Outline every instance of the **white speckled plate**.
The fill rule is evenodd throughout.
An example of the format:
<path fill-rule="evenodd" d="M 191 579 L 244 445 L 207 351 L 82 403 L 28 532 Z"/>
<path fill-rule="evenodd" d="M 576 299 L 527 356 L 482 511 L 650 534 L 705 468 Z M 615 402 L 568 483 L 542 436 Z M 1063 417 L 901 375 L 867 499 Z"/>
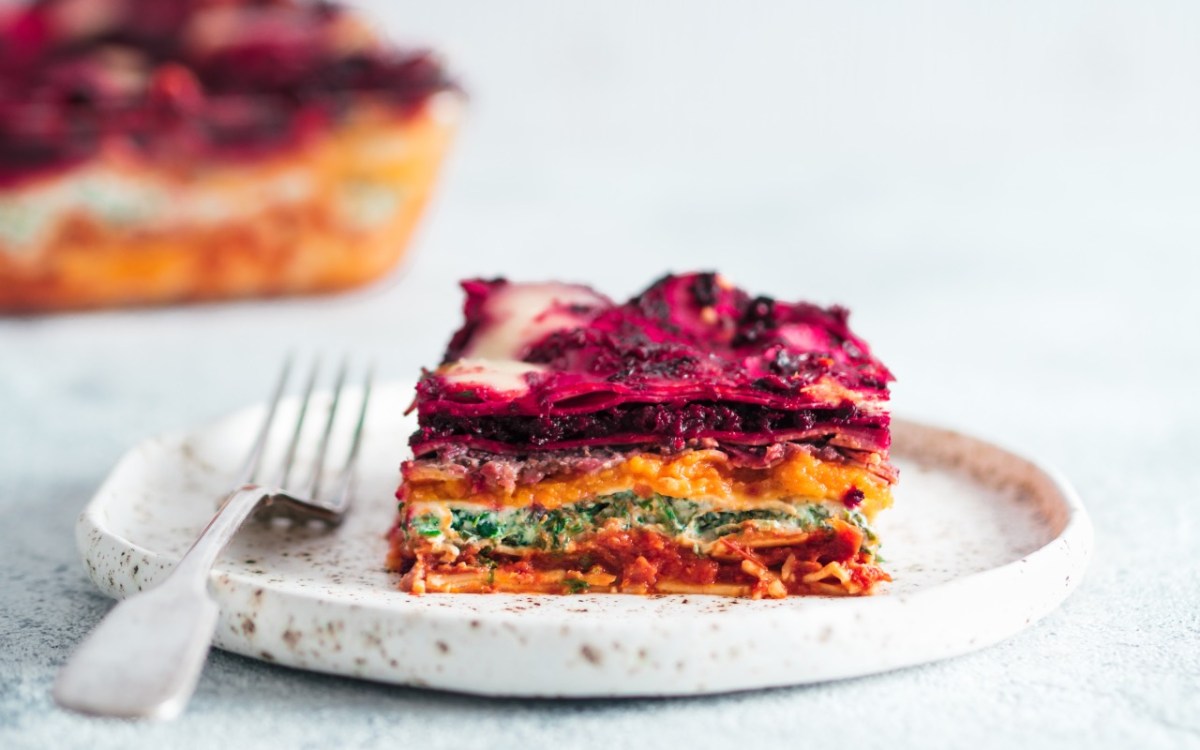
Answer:
<path fill-rule="evenodd" d="M 290 666 L 375 680 L 492 695 L 555 696 L 688 695 L 804 683 L 863 675 L 962 654 L 1010 637 L 1054 609 L 1081 580 L 1093 544 L 1090 522 L 1074 491 L 1056 473 L 980 440 L 903 420 L 894 424 L 894 457 L 903 472 L 894 507 L 877 522 L 893 583 L 875 597 L 756 601 L 703 597 L 448 595 L 411 596 L 395 590 L 396 579 L 382 568 L 400 462 L 413 422 L 401 416 L 411 397 L 411 383 L 378 388 L 368 423 L 358 504 L 342 528 L 332 531 L 247 526 L 213 571 L 212 589 L 222 609 L 215 644 L 223 649 Z M 149 439 L 124 457 L 79 519 L 77 539 L 94 583 L 117 598 L 151 585 L 173 565 L 207 521 L 247 448 L 263 411 L 253 408 L 192 432 Z M 284 424 L 295 408 L 284 405 Z"/>

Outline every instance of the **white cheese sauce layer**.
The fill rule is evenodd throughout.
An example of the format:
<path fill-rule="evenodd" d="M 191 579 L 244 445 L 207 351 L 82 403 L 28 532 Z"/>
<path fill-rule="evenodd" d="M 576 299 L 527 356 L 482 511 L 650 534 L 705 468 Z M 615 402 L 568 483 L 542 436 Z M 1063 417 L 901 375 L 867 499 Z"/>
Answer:
<path fill-rule="evenodd" d="M 484 311 L 489 321 L 473 338 L 462 357 L 478 360 L 491 360 L 493 365 L 519 358 L 525 348 L 555 330 L 573 328 L 580 324 L 580 315 L 571 311 L 570 306 L 579 305 L 591 308 L 612 305 L 609 299 L 585 287 L 553 283 L 530 283 L 526 284 L 513 284 L 498 290 L 489 297 Z"/>
<path fill-rule="evenodd" d="M 524 377 L 526 374 L 546 371 L 543 366 L 511 360 L 490 360 L 461 359 L 444 368 L 441 373 L 446 382 L 460 386 L 476 386 L 485 387 L 500 393 L 518 395 L 528 391 L 528 384 Z"/>
<path fill-rule="evenodd" d="M 63 219 L 79 214 L 104 227 L 162 229 L 174 226 L 208 227 L 249 220 L 274 207 L 304 204 L 316 199 L 319 189 L 317 176 L 304 167 L 275 172 L 265 177 L 218 179 L 199 183 L 172 181 L 96 165 L 57 177 L 34 186 L 5 192 L 0 199 L 0 252 L 19 257 L 35 255 L 53 236 Z M 332 208 L 337 220 L 349 230 L 362 232 L 376 229 L 394 219 L 407 199 L 403 187 L 383 181 L 349 178 L 332 185 Z"/>

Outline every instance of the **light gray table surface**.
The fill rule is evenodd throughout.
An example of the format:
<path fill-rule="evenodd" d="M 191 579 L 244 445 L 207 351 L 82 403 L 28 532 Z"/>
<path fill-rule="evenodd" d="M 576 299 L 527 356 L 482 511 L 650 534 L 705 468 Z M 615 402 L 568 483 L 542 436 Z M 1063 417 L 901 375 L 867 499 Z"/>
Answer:
<path fill-rule="evenodd" d="M 367 4 L 389 34 L 442 48 L 472 95 L 470 114 L 404 272 L 361 293 L 320 299 L 1 320 L 0 342 L 0 748 L 513 747 L 689 746 L 934 747 L 1200 747 L 1200 574 L 1197 563 L 1200 276 L 1200 7 L 1184 3 L 768 3 L 386 3 Z M 215 651 L 187 715 L 170 725 L 144 725 L 80 718 L 55 709 L 48 693 L 57 666 L 110 605 L 88 582 L 74 546 L 71 525 L 121 452 L 149 435 L 198 423 L 259 399 L 286 348 L 346 350 L 375 357 L 385 378 L 409 378 L 436 359 L 460 312 L 456 280 L 471 275 L 579 279 L 622 297 L 665 271 L 714 267 L 753 291 L 850 306 L 854 323 L 897 374 L 895 410 L 1002 441 L 1062 469 L 1078 488 L 1097 525 L 1096 554 L 1083 586 L 1055 614 L 1003 644 L 954 660 L 846 682 L 699 699 L 560 702 L 485 700 L 307 674 Z"/>

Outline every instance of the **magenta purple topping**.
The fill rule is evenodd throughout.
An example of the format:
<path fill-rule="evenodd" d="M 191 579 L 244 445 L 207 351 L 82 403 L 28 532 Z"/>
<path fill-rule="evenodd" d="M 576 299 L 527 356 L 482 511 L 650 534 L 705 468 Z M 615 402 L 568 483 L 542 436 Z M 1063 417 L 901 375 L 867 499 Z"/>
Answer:
<path fill-rule="evenodd" d="M 335 4 L 277 0 L 42 0 L 28 5 L 0 9 L 0 186 L 75 165 L 96 154 L 103 144 L 118 143 L 130 153 L 154 159 L 247 158 L 292 147 L 344 117 L 355 95 L 366 94 L 404 114 L 423 104 L 431 94 L 451 87 L 440 65 L 426 52 L 393 52 L 375 45 L 367 32 Z"/>
<path fill-rule="evenodd" d="M 552 314 L 555 325 L 527 341 L 517 341 L 510 357 L 533 366 L 521 376 L 522 390 L 496 389 L 470 379 L 427 373 L 418 384 L 416 405 L 420 428 L 409 441 L 418 456 L 455 445 L 494 452 L 527 452 L 610 445 L 657 445 L 674 451 L 706 441 L 724 445 L 766 445 L 783 441 L 826 443 L 851 450 L 887 451 L 889 418 L 883 404 L 892 375 L 848 327 L 846 310 L 751 296 L 710 272 L 664 277 L 626 303 L 617 305 L 583 287 L 571 287 L 573 298 L 526 313 L 532 322 Z M 498 296 L 522 289 L 504 280 L 466 281 L 465 323 L 452 339 L 443 363 L 469 361 L 482 342 L 513 321 L 495 314 Z"/>

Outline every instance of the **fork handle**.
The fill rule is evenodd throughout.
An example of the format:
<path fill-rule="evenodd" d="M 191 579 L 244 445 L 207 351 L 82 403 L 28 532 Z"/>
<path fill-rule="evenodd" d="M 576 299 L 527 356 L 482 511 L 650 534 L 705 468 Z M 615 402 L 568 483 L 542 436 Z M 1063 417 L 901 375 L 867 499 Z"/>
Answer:
<path fill-rule="evenodd" d="M 179 715 L 194 691 L 211 645 L 219 611 L 208 591 L 208 575 L 220 552 L 229 542 L 239 527 L 272 491 L 248 484 L 231 494 L 169 576 L 157 586 L 118 603 L 91 632 L 60 671 L 54 687 L 54 698 L 60 706 L 85 713 L 112 717 L 170 719 Z"/>

